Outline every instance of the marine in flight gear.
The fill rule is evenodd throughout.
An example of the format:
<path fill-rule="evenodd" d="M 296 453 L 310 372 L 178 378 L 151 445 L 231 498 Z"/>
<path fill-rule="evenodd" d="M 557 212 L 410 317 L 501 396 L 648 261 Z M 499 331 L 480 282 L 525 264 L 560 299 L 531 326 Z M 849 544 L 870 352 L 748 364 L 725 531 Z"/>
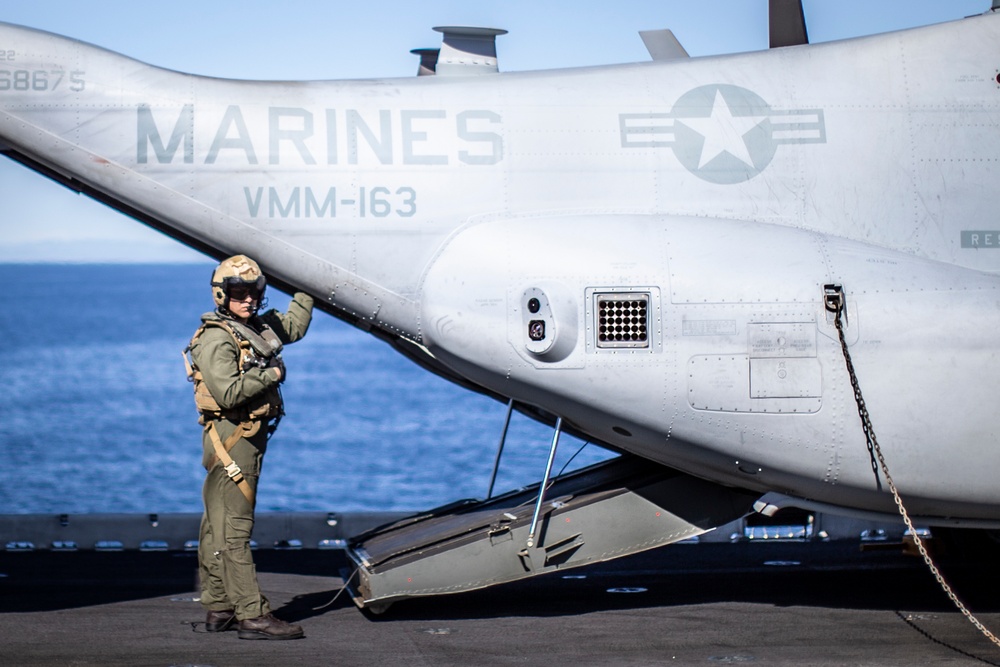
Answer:
<path fill-rule="evenodd" d="M 259 316 L 267 281 L 255 261 L 241 254 L 224 260 L 213 272 L 211 283 L 216 310 L 202 315 L 202 322 L 184 353 L 189 378 L 194 384 L 195 401 L 203 426 L 203 465 L 208 471 L 203 490 L 204 512 L 200 529 L 199 558 L 202 604 L 207 613 L 206 629 L 212 633 L 237 628 L 241 639 L 295 639 L 303 636 L 303 629 L 275 618 L 258 584 L 249 544 L 253 529 L 256 490 L 266 445 L 284 411 L 279 385 L 287 378 L 281 355 L 282 347 L 303 338 L 311 321 L 313 297 L 296 292 L 285 314 L 272 309 Z"/>

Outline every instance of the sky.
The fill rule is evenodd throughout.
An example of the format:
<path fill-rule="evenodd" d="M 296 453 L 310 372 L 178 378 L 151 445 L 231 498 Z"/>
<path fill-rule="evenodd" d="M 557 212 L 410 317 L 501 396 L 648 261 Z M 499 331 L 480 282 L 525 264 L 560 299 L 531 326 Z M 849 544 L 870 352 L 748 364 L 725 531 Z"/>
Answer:
<path fill-rule="evenodd" d="M 185 72 L 225 78 L 287 80 L 398 77 L 415 75 L 418 60 L 409 49 L 441 45 L 433 26 L 461 25 L 500 28 L 509 31 L 496 41 L 500 71 L 519 71 L 646 61 L 650 59 L 637 31 L 670 28 L 692 57 L 767 49 L 767 0 L 615 0 L 611 2 L 516 0 L 481 2 L 466 0 L 376 0 L 369 2 L 294 0 L 173 0 L 166 2 L 103 0 L 8 0 L 0 6 L 0 21 L 30 26 L 89 42 L 154 65 Z M 0 262 L 35 261 L 86 262 L 198 262 L 207 258 L 103 205 L 68 190 L 0 156 Z M 810 41 L 816 43 L 946 21 L 988 11 L 992 0 L 803 0 Z"/>

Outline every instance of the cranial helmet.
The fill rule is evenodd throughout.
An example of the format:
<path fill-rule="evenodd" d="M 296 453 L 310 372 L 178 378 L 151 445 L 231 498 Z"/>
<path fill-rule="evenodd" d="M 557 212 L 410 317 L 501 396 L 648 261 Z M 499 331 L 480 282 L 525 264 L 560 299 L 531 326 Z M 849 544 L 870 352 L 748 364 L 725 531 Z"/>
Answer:
<path fill-rule="evenodd" d="M 231 288 L 238 285 L 255 289 L 259 294 L 257 299 L 258 307 L 262 302 L 266 284 L 266 279 L 255 261 L 244 255 L 237 255 L 224 260 L 214 271 L 211 282 L 213 298 L 216 305 L 223 310 L 228 310 Z"/>

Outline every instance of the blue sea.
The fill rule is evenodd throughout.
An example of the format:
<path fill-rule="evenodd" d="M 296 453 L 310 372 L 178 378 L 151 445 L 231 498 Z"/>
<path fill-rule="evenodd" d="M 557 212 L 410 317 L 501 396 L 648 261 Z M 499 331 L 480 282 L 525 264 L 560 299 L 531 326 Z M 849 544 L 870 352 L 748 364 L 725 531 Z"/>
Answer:
<path fill-rule="evenodd" d="M 213 307 L 208 286 L 212 264 L 145 265 L 0 264 L 0 340 L 6 352 L 0 362 L 0 386 L 6 407 L 0 420 L 0 513 L 200 512 L 201 508 L 201 432 L 181 356 L 203 313 Z M 421 510 L 462 498 L 485 497 L 507 405 L 460 388 L 418 367 L 377 339 L 317 310 L 307 336 L 284 352 L 289 378 L 283 386 L 287 414 L 268 446 L 258 494 L 258 511 Z M 498 476 L 496 491 L 520 487 L 542 478 L 553 431 L 515 412 Z M 608 451 L 563 435 L 554 469 L 573 469 L 611 457 Z M 290 296 L 269 288 L 270 307 L 287 308 Z"/>

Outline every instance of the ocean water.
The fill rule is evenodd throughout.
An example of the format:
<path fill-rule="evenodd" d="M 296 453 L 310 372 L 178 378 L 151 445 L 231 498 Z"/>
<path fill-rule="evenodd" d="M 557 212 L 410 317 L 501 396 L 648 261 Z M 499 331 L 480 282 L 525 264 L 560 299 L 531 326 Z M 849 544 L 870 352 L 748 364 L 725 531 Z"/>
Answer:
<path fill-rule="evenodd" d="M 0 385 L 5 405 L 0 422 L 0 513 L 197 512 L 201 510 L 201 432 L 181 354 L 199 322 L 199 315 L 213 307 L 208 286 L 211 264 L 119 265 L 0 264 L 0 340 L 6 352 L 0 366 Z M 259 511 L 420 510 L 459 499 L 485 496 L 505 413 L 505 404 L 464 390 L 419 368 L 382 342 L 317 310 L 308 335 L 284 352 L 289 378 L 283 386 L 287 414 L 268 447 L 258 494 Z M 542 478 L 552 430 L 514 413 L 495 490 L 518 488 Z M 612 456 L 606 450 L 563 435 L 554 469 L 574 469 Z M 269 288 L 270 306 L 285 310 L 290 296 Z"/>

